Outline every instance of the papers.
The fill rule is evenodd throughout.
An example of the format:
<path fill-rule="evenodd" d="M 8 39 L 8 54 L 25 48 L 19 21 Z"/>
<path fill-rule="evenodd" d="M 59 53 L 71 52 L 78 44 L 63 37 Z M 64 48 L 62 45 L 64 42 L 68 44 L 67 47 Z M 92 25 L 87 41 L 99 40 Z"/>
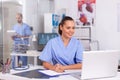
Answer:
<path fill-rule="evenodd" d="M 8 33 L 15 33 L 15 30 L 7 30 Z"/>
<path fill-rule="evenodd" d="M 41 70 L 43 71 L 39 70 L 39 72 L 41 72 L 50 76 L 53 76 L 65 74 L 64 72 L 62 73 L 58 73 L 54 71 L 50 70 Z"/>
<path fill-rule="evenodd" d="M 78 73 L 79 72 L 80 74 L 81 70 L 79 69 L 75 70 L 65 70 L 65 72 L 61 73 L 56 72 L 51 70 L 39 70 L 39 72 L 43 73 L 50 76 L 65 75 L 66 74 Z"/>
<path fill-rule="evenodd" d="M 7 30 L 7 33 L 12 36 L 16 34 L 16 31 L 14 30 Z"/>

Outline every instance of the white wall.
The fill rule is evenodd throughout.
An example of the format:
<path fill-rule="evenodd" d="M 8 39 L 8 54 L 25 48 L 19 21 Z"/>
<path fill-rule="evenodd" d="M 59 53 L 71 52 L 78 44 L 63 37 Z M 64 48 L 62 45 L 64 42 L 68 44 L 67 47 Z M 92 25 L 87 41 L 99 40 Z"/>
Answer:
<path fill-rule="evenodd" d="M 118 28 L 117 23 L 117 4 L 116 0 L 97 0 L 96 3 L 97 1 L 96 6 L 96 27 L 95 25 L 96 29 L 96 39 L 99 40 L 100 45 L 100 49 L 106 49 L 104 50 L 109 49 L 119 49 L 120 51 L 120 32 L 117 31 L 117 26 Z"/>
<path fill-rule="evenodd" d="M 66 15 L 70 16 L 75 19 L 76 19 L 77 15 L 77 0 L 54 0 L 55 4 L 55 13 L 60 13 L 61 10 L 62 12 L 63 8 L 66 12 Z"/>
<path fill-rule="evenodd" d="M 95 26 L 92 27 L 92 40 L 98 40 L 99 42 L 100 48 L 101 50 L 114 49 L 119 49 L 120 51 L 120 32 L 117 31 L 117 6 L 116 8 L 117 4 L 117 1 L 115 0 L 96 0 L 96 21 Z M 74 18 L 75 19 L 77 15 L 77 0 L 57 0 L 55 4 L 56 4 L 55 7 L 56 7 L 55 9 L 56 11 L 62 9 L 62 8 L 66 8 L 67 10 L 66 9 L 67 15 L 68 15 Z"/>
<path fill-rule="evenodd" d="M 38 1 L 37 0 L 35 1 L 31 0 L 27 1 L 29 0 L 24 0 L 23 7 L 23 21 L 33 27 L 36 32 L 37 32 L 39 28 L 38 25 Z"/>

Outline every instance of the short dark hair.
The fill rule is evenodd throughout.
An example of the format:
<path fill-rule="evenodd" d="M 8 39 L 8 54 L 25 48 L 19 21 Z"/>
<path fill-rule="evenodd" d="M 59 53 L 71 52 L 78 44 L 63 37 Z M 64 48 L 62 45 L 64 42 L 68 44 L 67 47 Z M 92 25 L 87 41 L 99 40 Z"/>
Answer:
<path fill-rule="evenodd" d="M 18 15 L 22 17 L 23 19 L 23 17 L 22 13 L 18 13 L 15 15 Z"/>
<path fill-rule="evenodd" d="M 60 30 L 60 26 L 63 26 L 64 25 L 66 21 L 71 20 L 69 21 L 74 21 L 73 18 L 69 17 L 70 16 L 65 16 L 61 21 L 59 24 L 58 32 L 61 36 L 62 35 L 62 31 Z"/>

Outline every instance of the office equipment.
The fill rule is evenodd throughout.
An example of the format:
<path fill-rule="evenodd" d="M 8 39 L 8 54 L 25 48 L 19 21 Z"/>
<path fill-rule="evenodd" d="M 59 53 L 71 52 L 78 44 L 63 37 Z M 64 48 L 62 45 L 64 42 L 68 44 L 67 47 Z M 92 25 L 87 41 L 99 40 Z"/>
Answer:
<path fill-rule="evenodd" d="M 92 79 L 99 78 L 112 77 L 117 75 L 118 66 L 118 62 L 119 58 L 118 60 L 118 55 L 120 52 L 120 51 L 112 50 L 108 51 L 110 50 L 106 51 L 92 51 L 84 52 L 83 55 L 83 62 L 82 66 L 81 79 Z"/>
<path fill-rule="evenodd" d="M 7 58 L 6 62 L 4 64 L 2 61 L 1 65 L 2 63 L 2 72 L 3 74 L 8 73 L 10 73 L 10 69 L 11 59 Z"/>
<path fill-rule="evenodd" d="M 38 51 L 42 51 L 45 46 L 49 40 L 58 36 L 58 34 L 56 33 L 38 33 Z"/>
<path fill-rule="evenodd" d="M 37 71 L 42 69 L 34 69 L 36 70 L 24 71 L 26 72 L 16 73 L 12 75 L 22 76 L 21 77 L 34 78 L 47 79 L 51 77 L 42 73 L 41 73 Z"/>

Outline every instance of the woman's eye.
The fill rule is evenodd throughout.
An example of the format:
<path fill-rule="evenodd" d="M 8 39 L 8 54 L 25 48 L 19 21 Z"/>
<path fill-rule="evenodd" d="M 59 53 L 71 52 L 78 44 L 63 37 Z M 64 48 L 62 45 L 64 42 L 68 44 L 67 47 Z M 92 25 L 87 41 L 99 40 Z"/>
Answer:
<path fill-rule="evenodd" d="M 67 29 L 70 29 L 70 27 L 67 27 Z"/>
<path fill-rule="evenodd" d="M 75 29 L 75 27 L 71 28 L 74 29 Z"/>

